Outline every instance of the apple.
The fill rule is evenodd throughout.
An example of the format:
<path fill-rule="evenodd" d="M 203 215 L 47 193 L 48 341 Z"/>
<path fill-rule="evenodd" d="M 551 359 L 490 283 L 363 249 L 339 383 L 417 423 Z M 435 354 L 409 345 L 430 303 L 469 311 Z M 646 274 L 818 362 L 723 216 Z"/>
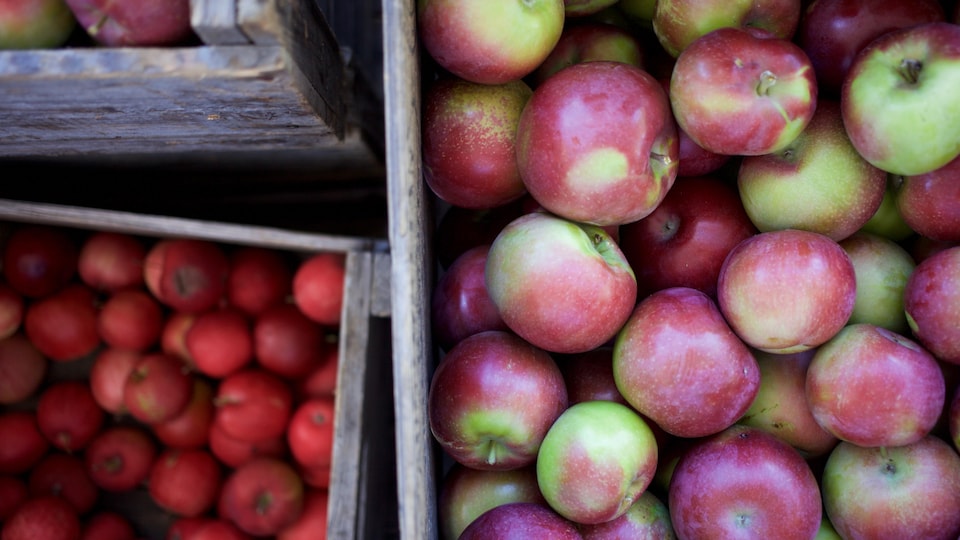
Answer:
<path fill-rule="evenodd" d="M 335 400 L 331 397 L 314 398 L 300 402 L 293 411 L 286 429 L 286 438 L 291 454 L 297 465 L 307 468 L 325 467 L 329 468 L 332 464 L 334 435 L 336 426 L 335 421 Z"/>
<path fill-rule="evenodd" d="M 137 540 L 137 534 L 130 519 L 117 511 L 107 510 L 98 510 L 83 520 L 80 540 Z"/>
<path fill-rule="evenodd" d="M 951 247 L 960 246 L 960 242 L 951 242 L 935 240 L 921 235 L 913 235 L 905 241 L 905 246 L 917 264 L 925 260 L 935 254 Z"/>
<path fill-rule="evenodd" d="M 826 461 L 822 475 L 822 492 L 825 511 L 837 532 L 844 538 L 900 538 L 955 539 L 960 533 L 960 456 L 943 440 L 934 436 L 928 436 L 905 446 L 874 448 L 864 447 L 848 442 L 839 443 Z"/>
<path fill-rule="evenodd" d="M 835 335 L 847 322 L 854 308 L 856 297 L 856 273 L 850 258 L 838 243 L 823 235 L 808 231 L 789 229 L 759 233 L 745 240 L 731 250 L 721 269 L 718 279 L 718 302 L 721 313 L 738 336 L 750 346 L 767 352 L 782 353 L 796 352 L 819 346 Z"/>
<path fill-rule="evenodd" d="M 841 90 L 841 106 L 845 128 L 855 148 L 871 164 L 890 173 L 902 175 L 921 175 L 946 165 L 960 154 L 956 141 L 960 136 L 960 105 L 949 99 L 941 100 L 937 96 L 951 96 L 960 78 L 960 26 L 946 22 L 931 22 L 887 32 L 869 43 L 858 53 L 850 67 Z"/>
<path fill-rule="evenodd" d="M 145 243 L 138 237 L 128 233 L 109 231 L 98 231 L 90 234 L 81 244 L 77 262 L 77 272 L 80 279 L 96 291 L 113 292 L 123 289 L 144 287 L 143 268 L 146 251 Z"/>
<path fill-rule="evenodd" d="M 585 17 L 591 15 L 595 15 L 617 4 L 619 0 L 564 0 L 565 14 L 568 17 Z"/>
<path fill-rule="evenodd" d="M 142 485 L 147 480 L 158 451 L 157 444 L 143 427 L 136 424 L 107 426 L 90 441 L 84 453 L 84 458 L 87 471 L 93 481 L 100 489 L 110 492 L 119 493 L 131 491 Z"/>
<path fill-rule="evenodd" d="M 65 0 L 79 23 L 94 41 L 101 45 L 114 47 L 135 46 L 164 46 L 184 44 L 192 34 L 189 0 Z"/>
<path fill-rule="evenodd" d="M 313 540 L 325 538 L 328 522 L 329 491 L 322 489 L 307 489 L 305 492 L 302 512 L 297 520 L 280 531 L 276 536 L 276 540 Z"/>
<path fill-rule="evenodd" d="M 184 537 L 190 540 L 253 540 L 253 536 L 247 534 L 230 521 L 222 519 L 209 519 L 200 525 L 190 537 Z"/>
<path fill-rule="evenodd" d="M 39 390 L 45 379 L 48 369 L 48 361 L 32 343 L 21 333 L 16 333 L 0 340 L 0 405 L 10 405 L 24 401 Z"/>
<path fill-rule="evenodd" d="M 151 348 L 159 341 L 164 324 L 164 311 L 159 301 L 144 290 L 130 288 L 111 293 L 100 306 L 97 321 L 98 333 L 107 346 L 144 351 Z"/>
<path fill-rule="evenodd" d="M 323 327 L 309 318 L 293 304 L 285 303 L 271 306 L 259 314 L 253 322 L 252 334 L 254 359 L 261 366 L 283 377 L 296 379 L 309 375 L 325 358 L 327 346 Z"/>
<path fill-rule="evenodd" d="M 526 212 L 524 207 L 529 194 L 516 201 L 488 209 L 472 209 L 453 206 L 447 206 L 440 216 L 434 235 L 434 249 L 438 263 L 446 270 L 461 254 L 474 247 L 491 244 L 505 225 Z"/>
<path fill-rule="evenodd" d="M 55 495 L 46 495 L 35 497 L 31 497 L 24 501 L 2 525 L 0 536 L 3 540 L 79 539 L 81 531 L 81 524 L 79 515 L 66 499 Z"/>
<path fill-rule="evenodd" d="M 238 309 L 250 316 L 257 316 L 269 307 L 286 302 L 291 293 L 293 272 L 291 262 L 279 251 L 257 246 L 241 246 L 233 250 L 229 255 L 229 268 L 225 292 L 228 305 Z"/>
<path fill-rule="evenodd" d="M 174 419 L 184 411 L 190 402 L 194 387 L 193 376 L 181 360 L 171 355 L 153 352 L 144 354 L 133 367 L 124 383 L 123 395 L 124 409 L 142 423 L 150 425 L 164 422 Z"/>
<path fill-rule="evenodd" d="M 522 80 L 513 80 L 500 84 L 481 84 L 454 77 L 441 77 L 430 83 L 423 96 L 422 137 L 423 177 L 427 185 L 438 198 L 452 205 L 467 208 L 493 208 L 520 198 L 526 190 L 517 165 L 516 147 L 517 125 L 522 111 L 532 94 L 530 86 Z"/>
<path fill-rule="evenodd" d="M 330 340 L 330 336 L 327 336 L 327 342 L 324 348 L 323 357 L 318 365 L 307 375 L 293 382 L 295 395 L 298 400 L 304 400 L 313 397 L 326 397 L 335 395 L 338 386 L 339 360 L 339 347 L 336 339 Z"/>
<path fill-rule="evenodd" d="M 512 502 L 493 507 L 479 516 L 464 529 L 458 540 L 483 540 L 494 538 L 501 540 L 525 540 L 533 538 L 549 538 L 553 540 L 581 540 L 582 538 L 575 524 L 562 516 L 543 503 L 531 502 Z"/>
<path fill-rule="evenodd" d="M 568 399 L 570 404 L 586 401 L 601 400 L 614 401 L 630 406 L 617 387 L 613 372 L 613 348 L 605 345 L 585 352 L 571 355 L 557 356 L 556 361 L 562 373 L 567 387 Z"/>
<path fill-rule="evenodd" d="M 221 465 L 207 449 L 166 449 L 159 454 L 152 465 L 147 484 L 151 500 L 165 511 L 179 516 L 196 517 L 203 515 L 216 505 L 221 486 Z"/>
<path fill-rule="evenodd" d="M 35 412 L 27 410 L 0 411 L 0 440 L 5 441 L 0 447 L 0 474 L 6 475 L 26 473 L 48 452 L 50 445 L 48 441 L 39 429 Z"/>
<path fill-rule="evenodd" d="M 648 216 L 640 220 L 620 227 L 620 247 L 637 277 L 638 295 L 641 299 L 658 290 L 678 286 L 696 288 L 715 298 L 717 281 L 721 267 L 729 250 L 758 231 L 745 211 L 735 186 L 717 176 L 679 177 L 660 205 Z"/>
<path fill-rule="evenodd" d="M 960 453 L 960 386 L 955 386 L 952 392 L 952 398 L 949 403 L 946 413 L 947 431 L 953 445 Z"/>
<path fill-rule="evenodd" d="M 757 28 L 762 29 L 779 38 L 789 40 L 793 38 L 801 16 L 801 0 L 738 0 L 734 1 L 716 0 L 699 1 L 693 0 L 657 0 L 651 21 L 653 30 L 663 48 L 676 58 L 698 38 L 717 29 L 730 27 L 739 28 Z"/>
<path fill-rule="evenodd" d="M 517 160 L 521 177 L 532 198 L 547 210 L 568 219 L 602 226 L 623 224 L 646 217 L 661 201 L 676 179 L 678 162 L 678 139 L 667 96 L 658 80 L 641 68 L 616 61 L 593 61 L 574 64 L 558 72 L 538 86 L 522 111 L 517 129 Z"/>
<path fill-rule="evenodd" d="M 858 52 L 876 38 L 892 30 L 945 19 L 944 7 L 936 0 L 919 0 L 908 2 L 893 0 L 815 0 L 807 5 L 801 16 L 796 34 L 796 41 L 807 53 L 814 67 L 818 83 L 823 92 L 832 96 L 838 96 L 845 77 Z"/>
<path fill-rule="evenodd" d="M 502 319 L 511 330 L 537 347 L 556 353 L 577 353 L 596 348 L 612 339 L 629 316 L 636 302 L 637 283 L 632 269 L 618 246 L 602 228 L 569 220 L 543 212 L 534 212 L 520 217 L 505 226 L 490 246 L 485 271 L 485 281 L 488 292 Z"/>
<path fill-rule="evenodd" d="M 878 210 L 887 187 L 887 174 L 864 160 L 853 147 L 844 129 L 839 102 L 821 99 L 806 129 L 785 147 L 769 154 L 745 157 L 741 162 L 737 176 L 737 185 L 745 210 L 760 231 L 767 231 L 791 228 L 813 231 L 839 241 L 859 230 Z"/>
<path fill-rule="evenodd" d="M 24 315 L 26 302 L 23 296 L 4 281 L 0 281 L 0 339 L 9 337 L 21 329 Z"/>
<path fill-rule="evenodd" d="M 767 431 L 794 447 L 805 458 L 816 458 L 827 454 L 837 444 L 838 439 L 818 423 L 812 412 L 807 400 L 806 391 L 807 372 L 816 349 L 809 349 L 801 352 L 786 354 L 776 354 L 752 350 L 760 369 L 760 384 L 756 397 L 738 423 Z"/>
<path fill-rule="evenodd" d="M 857 323 L 871 323 L 900 334 L 905 334 L 910 332 L 903 306 L 903 294 L 906 284 L 916 265 L 911 255 L 899 244 L 889 238 L 859 231 L 838 243 L 845 250 L 853 263 L 856 275 L 856 300 L 848 324 Z"/>
<path fill-rule="evenodd" d="M 897 207 L 895 191 L 898 177 L 888 175 L 887 187 L 880 205 L 874 215 L 861 227 L 861 231 L 879 235 L 897 242 L 902 242 L 916 235 L 914 230 L 906 223 Z"/>
<path fill-rule="evenodd" d="M 105 411 L 114 415 L 121 415 L 127 413 L 124 401 L 124 387 L 130 373 L 144 354 L 137 351 L 106 347 L 96 353 L 88 375 L 88 381 L 93 396 L 99 406 Z"/>
<path fill-rule="evenodd" d="M 644 69 L 644 46 L 634 32 L 615 24 L 590 20 L 586 20 L 565 27 L 556 45 L 531 76 L 537 86 L 549 77 L 564 68 L 577 63 L 600 60 L 618 61 Z"/>
<path fill-rule="evenodd" d="M 193 387 L 190 400 L 182 412 L 170 420 L 153 424 L 151 428 L 158 441 L 168 448 L 191 449 L 201 448 L 207 445 L 209 441 L 210 426 L 212 425 L 214 414 L 213 394 L 214 390 L 213 384 L 205 378 L 199 377 L 193 377 Z"/>
<path fill-rule="evenodd" d="M 37 426 L 53 447 L 66 452 L 81 452 L 100 431 L 105 422 L 105 411 L 98 405 L 89 386 L 85 381 L 67 380 L 54 383 L 48 386 L 40 393 L 36 408 Z"/>
<path fill-rule="evenodd" d="M 29 496 L 28 488 L 25 480 L 20 476 L 5 474 L 0 475 L 0 522 L 7 520 L 12 514 Z"/>
<path fill-rule="evenodd" d="M 949 242 L 960 242 L 960 184 L 956 180 L 960 172 L 960 158 L 956 158 L 945 165 L 927 173 L 918 175 L 896 177 L 894 184 L 894 198 L 898 212 L 908 226 L 919 235 L 935 240 Z"/>
<path fill-rule="evenodd" d="M 66 43 L 77 25 L 76 19 L 64 0 L 8 0 L 0 3 L 0 50 L 23 49 L 57 49 Z"/>
<path fill-rule="evenodd" d="M 616 338 L 613 350 L 613 371 L 617 386 L 628 402 L 638 411 L 671 435 L 690 438 L 706 436 L 719 432 L 730 426 L 745 413 L 758 392 L 760 381 L 760 372 L 755 358 L 724 320 L 715 302 L 703 292 L 687 287 L 675 287 L 656 292 L 640 301 Z"/>
<path fill-rule="evenodd" d="M 471 248 L 459 255 L 438 279 L 431 295 L 431 318 L 434 341 L 446 351 L 457 343 L 470 335 L 487 330 L 509 330 L 500 315 L 487 290 L 485 279 L 485 268 L 490 245 L 486 244 Z"/>
<path fill-rule="evenodd" d="M 565 4 L 563 0 L 535 0 L 519 3 L 513 0 L 496 0 L 457 2 L 446 0 L 418 0 L 416 7 L 418 37 L 428 55 L 442 68 L 463 79 L 480 84 L 500 84 L 524 78 L 535 70 L 553 49 L 560 37 L 565 19 Z"/>
<path fill-rule="evenodd" d="M 162 352 L 176 356 L 192 367 L 196 366 L 191 356 L 186 343 L 186 336 L 188 331 L 197 318 L 198 314 L 180 311 L 176 311 L 167 313 L 160 336 L 160 348 Z"/>
<path fill-rule="evenodd" d="M 78 249 L 74 238 L 67 233 L 65 229 L 44 225 L 24 225 L 16 228 L 5 238 L 2 261 L 2 273 L 7 284 L 20 294 L 31 299 L 46 297 L 56 292 L 69 283 L 76 274 Z"/>
<path fill-rule="evenodd" d="M 301 262 L 295 271 L 292 284 L 292 295 L 294 303 L 311 319 L 320 324 L 334 326 L 340 324 L 346 276 L 346 257 L 345 253 L 325 252 L 313 254 Z"/>
<path fill-rule="evenodd" d="M 453 460 L 471 467 L 487 470 L 502 470 L 516 468 L 533 463 L 546 431 L 569 404 L 563 378 L 555 362 L 547 352 L 510 333 L 501 331 L 485 331 L 466 338 L 453 347 L 442 359 L 432 375 L 428 392 L 427 412 L 430 430 L 438 444 Z"/>
<path fill-rule="evenodd" d="M 546 504 L 538 484 L 535 465 L 531 464 L 523 467 L 507 470 L 484 470 L 471 468 L 455 461 L 444 474 L 438 490 L 438 498 L 437 503 L 439 535 L 441 540 L 457 540 L 465 528 L 474 520 L 486 511 L 496 506 L 512 502 L 535 502 Z"/>
<path fill-rule="evenodd" d="M 242 441 L 255 442 L 278 437 L 284 434 L 293 410 L 293 397 L 291 388 L 285 380 L 262 368 L 250 367 L 231 374 L 220 380 L 214 399 L 215 407 L 214 424 L 220 428 L 226 435 Z"/>
<path fill-rule="evenodd" d="M 606 522 L 623 515 L 650 484 L 656 470 L 658 458 L 658 447 L 654 433 L 641 416 L 630 407 L 611 401 L 597 400 L 572 404 L 557 418 L 544 437 L 536 459 L 538 485 L 549 506 L 563 517 L 580 524 L 593 524 Z"/>
<path fill-rule="evenodd" d="M 211 423 L 208 439 L 208 445 L 212 454 L 227 467 L 235 468 L 258 457 L 286 458 L 288 450 L 285 437 L 282 435 L 255 441 L 245 441 L 234 438 L 226 434 L 216 423 Z"/>
<path fill-rule="evenodd" d="M 291 465 L 284 461 L 272 458 L 257 458 L 235 468 L 223 481 L 218 506 L 222 516 L 234 523 L 242 531 L 255 536 L 272 536 L 296 522 L 303 510 L 305 488 L 301 479 Z"/>
<path fill-rule="evenodd" d="M 24 320 L 24 333 L 37 349 L 51 360 L 58 362 L 68 362 L 78 360 L 87 355 L 95 352 L 101 343 L 101 339 L 97 324 L 98 316 L 97 299 L 92 289 L 83 284 L 74 282 L 51 294 L 32 302 L 27 308 Z"/>
<path fill-rule="evenodd" d="M 215 378 L 223 378 L 249 366 L 253 363 L 255 350 L 254 336 L 251 322 L 245 314 L 237 309 L 229 307 L 201 312 L 188 324 L 183 335 L 183 342 L 190 362 L 195 369 L 204 375 Z"/>
<path fill-rule="evenodd" d="M 698 145 L 714 153 L 745 156 L 769 154 L 782 150 L 792 143 L 809 124 L 817 107 L 817 87 L 812 67 L 805 53 L 794 43 L 757 28 L 726 27 L 715 30 L 691 43 L 678 57 L 670 78 L 669 95 L 675 117 L 680 128 Z"/>
<path fill-rule="evenodd" d="M 229 261 L 221 246 L 212 241 L 192 238 L 170 238 L 159 241 L 148 250 L 144 265 L 144 279 L 148 288 L 158 300 L 173 310 L 200 313 L 218 306 L 224 298 L 229 269 Z"/>
<path fill-rule="evenodd" d="M 708 534 L 720 537 L 780 538 L 785 539 L 812 539 L 817 532 L 821 523 L 822 501 L 817 479 L 810 467 L 796 449 L 767 431 L 743 425 L 734 425 L 719 433 L 698 441 L 681 456 L 671 477 L 667 502 L 673 526 L 679 538 L 695 538 Z"/>
<path fill-rule="evenodd" d="M 655 11 L 657 0 L 620 0 L 618 4 L 619 8 L 628 19 L 644 28 L 652 28 L 652 21 Z"/>
<path fill-rule="evenodd" d="M 594 524 L 582 524 L 578 527 L 584 540 L 614 540 L 627 538 L 644 539 L 672 539 L 676 538 L 670 518 L 669 511 L 661 499 L 651 491 L 647 490 L 640 494 L 625 513 L 614 519 L 606 522 Z"/>
<path fill-rule="evenodd" d="M 937 252 L 920 262 L 910 275 L 904 289 L 904 307 L 909 325 L 915 338 L 938 359 L 945 362 L 960 364 L 960 327 L 956 324 L 957 314 L 960 309 L 960 246 L 952 246 Z"/>
<path fill-rule="evenodd" d="M 50 452 L 31 468 L 27 477 L 29 497 L 38 497 L 44 495 L 54 495 L 62 497 L 70 503 L 78 514 L 83 515 L 93 510 L 99 498 L 99 489 L 87 473 L 83 458 L 76 455 L 60 452 Z"/>

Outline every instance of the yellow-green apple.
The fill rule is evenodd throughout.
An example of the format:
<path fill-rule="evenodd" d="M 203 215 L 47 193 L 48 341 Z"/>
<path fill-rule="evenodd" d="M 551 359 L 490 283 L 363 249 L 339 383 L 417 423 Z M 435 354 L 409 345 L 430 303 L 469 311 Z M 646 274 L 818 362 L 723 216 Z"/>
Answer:
<path fill-rule="evenodd" d="M 701 437 L 719 432 L 736 422 L 747 410 L 757 394 L 760 383 L 759 367 L 749 349 L 730 329 L 713 300 L 703 292 L 689 287 L 674 287 L 658 291 L 641 300 L 617 336 L 614 346 L 613 369 L 617 387 L 631 405 L 669 434 L 681 437 Z"/>
<path fill-rule="evenodd" d="M 676 536 L 674 532 L 667 507 L 660 498 L 648 489 L 640 495 L 625 513 L 614 519 L 606 522 L 594 524 L 583 524 L 578 527 L 584 540 L 614 540 L 631 538 L 636 539 L 676 540 Z"/>
<path fill-rule="evenodd" d="M 627 223 L 645 217 L 659 204 L 676 179 L 678 161 L 678 138 L 668 99 L 660 83 L 649 73 L 635 66 L 616 61 L 594 61 L 575 64 L 556 73 L 538 86 L 522 112 L 517 134 L 517 158 L 522 179 L 532 197 L 548 211 L 573 220 L 605 226 Z"/>
<path fill-rule="evenodd" d="M 805 394 L 813 416 L 821 426 L 839 439 L 865 447 L 898 446 L 914 443 L 929 434 L 939 419 L 945 404 L 945 379 L 936 359 L 915 341 L 896 333 L 868 323 L 849 324 L 816 350 L 807 371 Z"/>
<path fill-rule="evenodd" d="M 760 369 L 760 386 L 757 394 L 746 413 L 737 422 L 767 431 L 794 447 L 807 459 L 826 455 L 839 440 L 817 423 L 808 404 L 805 391 L 807 371 L 816 349 L 809 349 L 798 353 L 776 354 L 752 350 Z"/>
<path fill-rule="evenodd" d="M 826 514 L 842 538 L 906 538 L 955 540 L 960 532 L 960 455 L 940 438 L 930 435 L 912 444 L 896 447 L 868 448 L 845 442 L 838 443 L 826 462 L 821 477 L 823 502 Z"/>
<path fill-rule="evenodd" d="M 931 239 L 952 242 L 960 242 L 960 181 L 960 156 L 945 165 L 925 174 L 894 177 L 896 207 L 905 222 L 914 232 Z"/>
<path fill-rule="evenodd" d="M 945 20 L 944 8 L 937 0 L 915 0 L 908 2 L 897 0 L 816 0 L 808 3 L 801 16 L 796 35 L 796 41 L 807 53 L 814 67 L 821 91 L 831 96 L 838 96 L 844 79 L 857 53 L 874 39 L 890 31 L 930 22 Z"/>
<path fill-rule="evenodd" d="M 841 89 L 841 104 L 845 128 L 855 148 L 868 161 L 877 167 L 894 174 L 917 175 L 927 173 L 947 164 L 960 154 L 960 101 L 939 96 L 952 96 L 960 81 L 960 25 L 944 22 L 933 22 L 887 32 L 869 43 L 856 56 L 848 71 Z"/>
<path fill-rule="evenodd" d="M 658 0 L 654 8 L 652 23 L 654 32 L 665 50 L 676 57 L 698 38 L 720 28 L 759 28 L 767 31 L 777 37 L 788 40 L 792 39 L 796 31 L 801 15 L 801 0 Z"/>
<path fill-rule="evenodd" d="M 76 25 L 76 19 L 64 0 L 0 0 L 0 50 L 15 49 L 44 49 L 60 47 L 67 42 Z"/>
<path fill-rule="evenodd" d="M 637 278 L 638 298 L 642 299 L 652 292 L 674 286 L 684 286 L 699 289 L 715 299 L 717 281 L 724 259 L 732 248 L 758 231 L 744 209 L 736 189 L 733 185 L 717 176 L 708 175 L 696 177 L 679 177 L 664 199 L 652 213 L 643 219 L 621 226 L 619 245 Z"/>
<path fill-rule="evenodd" d="M 714 153 L 745 156 L 766 154 L 784 149 L 807 127 L 817 107 L 817 88 L 813 68 L 805 53 L 794 43 L 757 28 L 728 27 L 715 30 L 691 43 L 677 58 L 670 80 L 669 95 L 675 117 L 680 127 L 698 145 Z"/>
<path fill-rule="evenodd" d="M 887 186 L 887 174 L 864 160 L 851 144 L 844 129 L 839 102 L 831 100 L 819 100 L 814 115 L 804 131 L 787 146 L 775 152 L 743 158 L 737 176 L 738 189 L 746 212 L 761 232 L 791 228 L 817 232 L 837 241 L 844 239 L 861 228 L 878 210 Z"/>
<path fill-rule="evenodd" d="M 617 3 L 620 0 L 564 0 L 565 10 L 565 14 L 569 17 L 582 17 L 595 14 Z"/>
<path fill-rule="evenodd" d="M 543 503 L 529 502 L 512 502 L 493 507 L 479 516 L 465 528 L 459 540 L 526 540 L 537 538 L 556 540 L 581 540 L 576 524 L 563 517 Z"/>
<path fill-rule="evenodd" d="M 697 442 L 680 457 L 670 481 L 667 504 L 678 538 L 747 538 L 812 539 L 821 524 L 822 501 L 816 477 L 807 462 L 793 447 L 764 430 L 742 425 L 734 425 L 719 433 Z"/>
<path fill-rule="evenodd" d="M 538 85 L 560 70 L 576 63 L 601 60 L 620 61 L 640 68 L 644 68 L 644 48 L 637 36 L 626 28 L 610 23 L 596 22 L 589 19 L 577 24 L 572 24 L 565 27 L 556 45 L 548 56 L 532 75 Z"/>
<path fill-rule="evenodd" d="M 879 235 L 897 242 L 901 242 L 912 236 L 914 232 L 901 216 L 896 204 L 895 192 L 896 182 L 899 177 L 892 175 L 888 175 L 887 187 L 880 205 L 875 213 L 862 227 L 862 231 Z"/>
<path fill-rule="evenodd" d="M 575 222 L 544 212 L 532 212 L 516 219 L 503 228 L 488 250 L 485 278 L 488 292 L 507 326 L 525 340 L 547 351 L 559 353 L 575 353 L 588 351 L 606 343 L 615 336 L 629 316 L 636 302 L 637 285 L 634 273 L 619 247 L 601 227 Z"/>
<path fill-rule="evenodd" d="M 485 269 L 489 245 L 482 245 L 469 249 L 460 255 L 438 279 L 431 297 L 431 315 L 434 341 L 444 350 L 448 350 L 459 341 L 473 334 L 488 330 L 508 330 L 487 290 L 485 282 Z"/>
<path fill-rule="evenodd" d="M 522 468 L 501 471 L 476 469 L 454 462 L 444 475 L 438 496 L 438 522 L 441 540 L 457 540 L 465 528 L 484 512 L 496 506 L 513 502 L 534 502 L 546 504 L 538 485 L 535 466 L 531 464 Z"/>
<path fill-rule="evenodd" d="M 520 79 L 500 84 L 479 84 L 455 77 L 440 77 L 430 84 L 423 96 L 422 140 L 423 178 L 437 197 L 452 205 L 467 208 L 492 208 L 520 198 L 526 191 L 517 166 L 515 142 L 520 113 L 532 94 L 531 88 Z"/>
<path fill-rule="evenodd" d="M 532 345 L 513 334 L 501 331 L 485 331 L 465 338 L 455 345 L 443 358 L 432 376 L 428 397 L 428 415 L 431 432 L 438 443 L 454 460 L 467 466 L 488 470 L 503 470 L 517 468 L 534 463 L 542 440 L 555 419 L 566 409 L 568 402 L 564 380 L 555 362 L 547 352 Z"/>
<path fill-rule="evenodd" d="M 516 201 L 492 208 L 484 209 L 471 209 L 448 205 L 445 210 L 441 210 L 439 219 L 434 235 L 434 249 L 438 263 L 443 269 L 447 269 L 457 257 L 469 249 L 481 245 L 489 245 L 504 227 L 511 221 L 525 212 L 523 208 L 523 201 L 530 196 L 526 196 Z"/>
<path fill-rule="evenodd" d="M 858 231 L 839 243 L 851 259 L 856 273 L 856 301 L 848 324 L 857 323 L 870 323 L 904 335 L 910 332 L 903 306 L 903 293 L 908 279 L 916 265 L 912 256 L 899 244 L 888 238 L 862 231 Z"/>
<path fill-rule="evenodd" d="M 856 298 L 856 273 L 850 258 L 838 243 L 819 233 L 792 229 L 759 233 L 745 240 L 732 249 L 725 260 L 718 278 L 718 305 L 726 320 L 741 339 L 754 348 L 775 353 L 797 352 L 821 345 L 835 335 L 847 322 L 853 310 Z"/>
<path fill-rule="evenodd" d="M 461 78 L 481 84 L 500 84 L 524 78 L 535 70 L 549 54 L 560 38 L 565 19 L 564 0 L 529 0 L 520 2 L 513 0 L 418 0 L 416 5 L 418 35 L 427 53 L 440 67 Z"/>
<path fill-rule="evenodd" d="M 939 360 L 960 365 L 960 327 L 957 323 L 960 312 L 960 245 L 940 250 L 918 263 L 908 280 L 904 290 L 904 307 L 909 325 L 916 339 Z"/>
<path fill-rule="evenodd" d="M 558 417 L 545 436 L 536 460 L 537 476 L 541 492 L 551 508 L 564 517 L 579 524 L 595 524 L 609 521 L 626 513 L 636 500 L 648 487 L 656 470 L 658 455 L 657 443 L 653 432 L 644 420 L 630 407 L 611 401 L 597 400 L 573 404 Z"/>
<path fill-rule="evenodd" d="M 123 46 L 159 46 L 184 44 L 191 37 L 190 0 L 65 0 L 79 23 L 93 40 L 101 45 L 118 47 Z"/>

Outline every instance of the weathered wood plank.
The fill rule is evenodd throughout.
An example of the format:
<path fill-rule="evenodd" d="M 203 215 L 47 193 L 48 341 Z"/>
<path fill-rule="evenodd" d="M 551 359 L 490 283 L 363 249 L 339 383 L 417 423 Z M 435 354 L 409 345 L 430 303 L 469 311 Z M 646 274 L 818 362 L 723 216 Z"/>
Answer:
<path fill-rule="evenodd" d="M 237 12 L 235 0 L 191 0 L 191 27 L 204 44 L 213 45 L 250 44 L 250 40 L 242 31 L 237 22 Z"/>

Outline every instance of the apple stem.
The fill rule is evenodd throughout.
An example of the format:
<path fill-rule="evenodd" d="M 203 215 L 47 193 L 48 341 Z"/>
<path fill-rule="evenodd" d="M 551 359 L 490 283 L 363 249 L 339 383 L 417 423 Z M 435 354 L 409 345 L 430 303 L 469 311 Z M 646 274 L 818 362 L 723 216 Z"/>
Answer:
<path fill-rule="evenodd" d="M 759 82 L 757 86 L 757 94 L 763 96 L 768 95 L 770 89 L 777 83 L 777 76 L 769 70 L 766 70 L 761 73 Z"/>
<path fill-rule="evenodd" d="M 105 13 L 97 22 L 91 25 L 87 28 L 87 32 L 92 36 L 96 36 L 100 29 L 104 26 L 108 19 L 108 17 Z"/>
<path fill-rule="evenodd" d="M 910 84 L 915 84 L 918 82 L 923 65 L 920 60 L 908 58 L 904 58 L 901 62 L 900 67 L 900 75 Z"/>
<path fill-rule="evenodd" d="M 256 514 L 259 516 L 265 515 L 269 510 L 272 504 L 273 500 L 272 495 L 268 492 L 262 492 L 256 499 Z"/>

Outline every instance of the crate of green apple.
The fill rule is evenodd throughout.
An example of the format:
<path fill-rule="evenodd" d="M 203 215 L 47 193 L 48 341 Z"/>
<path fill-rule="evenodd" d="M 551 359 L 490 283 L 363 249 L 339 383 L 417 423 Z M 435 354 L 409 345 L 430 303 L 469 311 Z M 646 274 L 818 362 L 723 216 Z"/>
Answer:
<path fill-rule="evenodd" d="M 400 515 L 402 535 L 417 538 L 957 538 L 960 532 L 960 149 L 960 59 L 960 7 L 953 1 L 838 0 L 733 2 L 681 0 L 443 2 L 424 0 L 411 20 L 399 5 L 390 13 L 403 32 L 385 45 L 388 69 L 398 70 L 387 93 L 398 192 L 395 212 L 421 210 L 404 225 L 420 229 L 425 239 L 396 234 L 393 249 L 408 245 L 418 278 L 432 284 L 427 298 L 393 297 L 395 310 L 405 300 L 431 327 L 401 344 L 414 354 L 395 363 L 419 363 L 397 399 L 398 416 L 416 419 L 398 427 L 398 482 L 401 497 L 423 504 Z"/>
<path fill-rule="evenodd" d="M 363 495 L 373 477 L 393 468 L 388 453 L 372 454 L 363 448 L 390 439 L 389 426 L 369 414 L 385 368 L 381 349 L 383 308 L 375 301 L 374 264 L 383 264 L 383 248 L 374 240 L 45 204 L 1 201 L 0 262 L 0 536 L 4 539 L 59 539 L 346 538 L 372 529 L 384 516 L 368 514 Z"/>

